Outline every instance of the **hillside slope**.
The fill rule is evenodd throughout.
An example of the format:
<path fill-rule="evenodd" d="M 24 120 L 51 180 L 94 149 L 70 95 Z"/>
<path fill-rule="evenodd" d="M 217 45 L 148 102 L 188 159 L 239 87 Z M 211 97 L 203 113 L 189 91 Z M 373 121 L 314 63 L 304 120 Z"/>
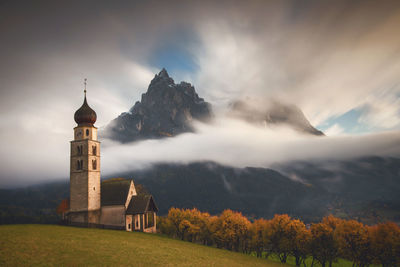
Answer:
<path fill-rule="evenodd" d="M 295 181 L 274 170 L 263 168 L 234 168 L 217 164 L 213 162 L 197 162 L 184 165 L 160 164 L 154 166 L 150 169 L 135 171 L 120 176 L 125 177 L 135 177 L 135 182 L 143 185 L 155 196 L 161 214 L 166 214 L 170 207 L 189 208 L 195 207 L 203 211 L 207 211 L 213 214 L 218 214 L 227 209 L 239 211 L 251 218 L 271 218 L 277 213 L 286 213 L 296 217 L 300 217 L 306 221 L 316 221 L 325 214 L 331 196 L 324 190 Z"/>
<path fill-rule="evenodd" d="M 176 240 L 153 234 L 107 230 L 79 228 L 48 225 L 9 225 L 0 227 L 0 266 L 7 266 L 110 266 L 264 266 L 277 267 L 286 265 L 247 255 Z"/>
<path fill-rule="evenodd" d="M 272 218 L 274 214 L 286 213 L 307 222 L 319 221 L 321 217 L 329 214 L 348 219 L 356 219 L 368 224 L 374 224 L 388 220 L 400 222 L 400 179 L 400 157 L 392 158 L 369 157 L 345 161 L 294 162 L 283 165 L 274 166 L 274 170 L 263 168 L 235 168 L 211 162 L 199 162 L 187 164 L 157 164 L 148 169 L 132 171 L 125 173 L 116 173 L 111 176 L 102 178 L 120 177 L 133 178 L 136 184 L 141 184 L 154 196 L 159 208 L 159 215 L 165 215 L 170 207 L 187 208 L 195 207 L 215 215 L 227 208 L 241 212 L 250 218 Z M 60 219 L 55 213 L 57 205 L 69 195 L 69 181 L 64 181 L 16 189 L 0 189 L 0 224 L 25 223 L 56 223 Z"/>

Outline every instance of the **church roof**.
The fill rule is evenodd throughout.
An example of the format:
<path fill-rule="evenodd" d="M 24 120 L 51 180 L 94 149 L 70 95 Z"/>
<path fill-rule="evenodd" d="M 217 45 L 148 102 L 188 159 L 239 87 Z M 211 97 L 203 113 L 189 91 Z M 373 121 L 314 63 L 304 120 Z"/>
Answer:
<path fill-rule="evenodd" d="M 74 119 L 78 125 L 78 126 L 85 125 L 93 126 L 93 125 L 96 121 L 97 117 L 96 112 L 91 108 L 89 106 L 86 99 L 86 89 L 85 92 L 84 101 L 81 107 L 76 111 L 74 115 Z"/>
<path fill-rule="evenodd" d="M 147 212 L 150 211 L 158 212 L 158 209 L 156 205 L 152 196 L 153 195 L 139 195 L 137 196 L 133 196 L 131 200 L 127 209 L 126 214 L 142 214 Z"/>
<path fill-rule="evenodd" d="M 103 181 L 102 180 L 101 187 L 101 206 L 116 205 L 125 205 L 128 195 L 131 183 L 131 180 L 122 179 L 114 178 L 115 179 L 111 179 Z"/>

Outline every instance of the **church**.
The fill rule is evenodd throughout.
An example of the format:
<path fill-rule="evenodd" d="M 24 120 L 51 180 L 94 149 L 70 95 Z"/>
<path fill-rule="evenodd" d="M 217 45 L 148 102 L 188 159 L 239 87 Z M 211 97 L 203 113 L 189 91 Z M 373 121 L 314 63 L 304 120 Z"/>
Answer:
<path fill-rule="evenodd" d="M 86 89 L 85 87 L 83 105 L 75 112 L 74 119 L 77 125 L 74 129 L 74 139 L 71 143 L 70 158 L 70 196 L 68 204 L 68 210 L 65 214 L 65 220 L 67 224 L 76 226 L 118 229 L 129 231 L 156 232 L 156 214 L 158 210 L 152 195 L 138 195 L 136 191 L 134 181 L 121 178 L 115 178 L 101 181 L 100 176 L 100 143 L 97 139 L 97 129 L 94 125 L 97 118 L 96 112 L 88 105 L 86 97 Z"/>

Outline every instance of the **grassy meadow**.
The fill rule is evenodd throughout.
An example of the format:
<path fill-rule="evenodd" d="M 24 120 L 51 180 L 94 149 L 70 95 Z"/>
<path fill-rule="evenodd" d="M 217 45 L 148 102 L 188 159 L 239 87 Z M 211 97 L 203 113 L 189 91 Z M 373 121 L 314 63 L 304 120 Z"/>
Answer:
<path fill-rule="evenodd" d="M 80 228 L 51 225 L 1 225 L 0 230 L 0 266 L 125 266 L 257 266 L 267 266 L 274 267 L 291 266 L 264 259 L 258 259 L 252 256 L 209 247 L 173 239 L 155 234 L 147 234 L 135 232 L 131 233 L 122 231 Z"/>

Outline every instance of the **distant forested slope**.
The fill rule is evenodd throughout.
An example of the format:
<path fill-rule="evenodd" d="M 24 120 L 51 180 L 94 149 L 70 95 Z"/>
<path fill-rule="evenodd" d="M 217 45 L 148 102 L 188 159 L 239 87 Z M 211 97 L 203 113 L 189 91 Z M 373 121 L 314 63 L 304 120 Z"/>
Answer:
<path fill-rule="evenodd" d="M 382 221 L 390 220 L 400 222 L 400 158 L 369 157 L 355 160 L 320 162 L 294 162 L 286 165 L 276 166 L 275 170 L 263 168 L 236 168 L 225 166 L 212 162 L 200 162 L 188 164 L 158 164 L 148 169 L 116 174 L 112 177 L 134 178 L 136 185 L 142 185 L 153 195 L 162 215 L 167 213 L 170 207 L 185 208 L 197 208 L 215 215 L 226 209 L 240 211 L 250 219 L 263 217 L 267 219 L 272 218 L 274 214 L 288 214 L 308 222 L 318 221 L 325 215 L 332 214 L 341 218 L 356 219 L 368 224 L 375 224 Z M 69 183 L 66 181 L 10 190 L 0 189 L 0 224 L 13 223 L 54 223 L 59 219 L 55 212 L 58 204 L 69 195 Z"/>

